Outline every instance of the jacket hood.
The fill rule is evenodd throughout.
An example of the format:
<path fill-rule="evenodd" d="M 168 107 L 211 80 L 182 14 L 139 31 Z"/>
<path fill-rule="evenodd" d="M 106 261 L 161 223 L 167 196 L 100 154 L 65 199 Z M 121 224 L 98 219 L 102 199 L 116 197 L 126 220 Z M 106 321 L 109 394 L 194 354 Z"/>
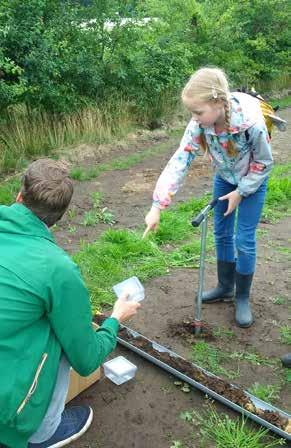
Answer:
<path fill-rule="evenodd" d="M 230 132 L 233 134 L 244 131 L 251 127 L 255 124 L 260 122 L 264 123 L 264 120 L 259 100 L 255 98 L 248 94 L 240 92 L 235 92 L 231 94 L 231 109 Z"/>
<path fill-rule="evenodd" d="M 38 237 L 45 238 L 53 242 L 55 242 L 53 237 L 47 226 L 30 210 L 21 203 L 16 203 L 10 206 L 0 206 L 0 233 L 6 233 L 24 235 L 29 235 L 34 237 Z"/>

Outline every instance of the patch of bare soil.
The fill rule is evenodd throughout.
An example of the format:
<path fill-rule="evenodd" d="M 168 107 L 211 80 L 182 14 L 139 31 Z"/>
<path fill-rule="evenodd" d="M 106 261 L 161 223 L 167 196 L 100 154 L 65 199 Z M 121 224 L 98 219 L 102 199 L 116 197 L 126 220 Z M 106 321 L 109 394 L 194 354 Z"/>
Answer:
<path fill-rule="evenodd" d="M 194 428 L 194 435 L 190 436 L 187 424 L 179 419 L 179 413 L 184 410 L 204 408 L 206 401 L 202 393 L 194 389 L 188 395 L 174 386 L 174 377 L 122 347 L 118 347 L 111 357 L 122 354 L 139 367 L 135 379 L 118 387 L 104 378 L 73 401 L 91 405 L 95 414 L 94 422 L 88 432 L 78 441 L 70 445 L 76 448 L 131 448 L 170 448 L 172 440 L 182 440 L 188 448 L 200 448 L 198 428 Z M 209 342 L 221 350 L 238 354 L 242 352 L 255 353 L 274 360 L 289 351 L 291 347 L 280 342 L 280 327 L 291 324 L 288 318 L 288 300 L 290 296 L 291 261 L 290 256 L 290 240 L 291 218 L 287 217 L 276 224 L 263 223 L 259 227 L 266 232 L 258 237 L 258 252 L 257 267 L 252 290 L 252 305 L 255 318 L 255 324 L 246 330 L 235 326 L 233 303 L 218 303 L 202 306 L 202 319 L 211 326 L 233 331 L 233 336 L 220 336 Z M 150 207 L 152 190 L 159 174 L 177 146 L 178 142 L 169 141 L 169 153 L 158 154 L 127 170 L 119 170 L 103 173 L 96 181 L 76 183 L 73 205 L 77 211 L 77 215 L 73 220 L 67 215 L 56 234 L 57 241 L 71 253 L 79 248 L 80 240 L 93 241 L 109 226 L 85 227 L 80 224 L 83 212 L 91 207 L 90 192 L 101 191 L 105 206 L 112 210 L 117 220 L 116 228 L 131 228 L 143 225 L 145 214 Z M 166 275 L 149 281 L 145 284 L 146 296 L 141 309 L 136 318 L 127 324 L 141 334 L 171 349 L 187 360 L 192 359 L 191 345 L 186 336 L 169 331 L 171 325 L 177 326 L 194 315 L 195 296 L 198 285 L 198 269 L 174 269 Z M 291 406 L 290 388 L 283 381 L 283 371 L 278 363 L 271 367 L 262 363 L 249 362 L 238 358 L 226 364 L 230 370 L 239 369 L 240 376 L 236 380 L 244 390 L 256 382 L 262 384 L 282 384 L 280 398 L 274 403 L 280 408 L 290 412 Z M 202 158 L 193 162 L 185 184 L 175 202 L 211 191 L 212 173 L 207 161 Z M 291 158 L 290 151 L 291 125 L 285 133 L 275 133 L 272 144 L 275 163 L 287 163 Z M 207 259 L 205 271 L 205 287 L 215 286 L 216 281 L 216 266 Z M 238 416 L 226 407 L 216 403 L 217 409 L 232 416 Z M 279 115 L 291 122 L 291 109 L 285 109 Z M 75 233 L 68 233 L 68 225 L 75 225 Z M 289 252 L 280 251 L 280 247 L 289 247 Z M 209 443 L 206 447 L 213 448 L 213 444 Z"/>

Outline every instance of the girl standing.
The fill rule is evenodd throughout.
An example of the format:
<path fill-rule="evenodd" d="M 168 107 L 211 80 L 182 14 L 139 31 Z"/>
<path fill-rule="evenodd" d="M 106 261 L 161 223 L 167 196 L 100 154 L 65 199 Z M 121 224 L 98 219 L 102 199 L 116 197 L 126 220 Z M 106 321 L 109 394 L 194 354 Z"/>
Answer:
<path fill-rule="evenodd" d="M 247 328 L 254 322 L 249 301 L 250 291 L 256 264 L 256 229 L 260 219 L 265 197 L 268 177 L 273 165 L 269 136 L 258 100 L 247 94 L 238 92 L 230 93 L 227 79 L 223 71 L 217 68 L 202 68 L 194 73 L 182 91 L 182 101 L 192 115 L 179 147 L 170 160 L 159 178 L 154 191 L 152 207 L 145 219 L 147 227 L 145 233 L 158 227 L 160 219 L 160 211 L 170 205 L 172 197 L 178 190 L 190 164 L 201 150 L 208 155 L 215 169 L 213 193 L 214 198 L 220 198 L 214 210 L 214 230 L 217 260 L 217 270 L 218 282 L 217 287 L 203 293 L 202 300 L 206 303 L 233 299 L 235 289 L 235 302 L 236 308 L 235 319 L 238 326 Z M 236 209 L 237 215 L 236 232 L 234 236 Z"/>

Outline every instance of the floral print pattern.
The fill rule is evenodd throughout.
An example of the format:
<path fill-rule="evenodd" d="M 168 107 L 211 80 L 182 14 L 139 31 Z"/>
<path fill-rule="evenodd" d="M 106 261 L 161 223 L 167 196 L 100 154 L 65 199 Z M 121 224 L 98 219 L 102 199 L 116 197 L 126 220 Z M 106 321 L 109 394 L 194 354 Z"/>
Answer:
<path fill-rule="evenodd" d="M 153 196 L 153 203 L 161 209 L 166 208 L 171 202 L 172 198 L 178 191 L 184 179 L 190 165 L 195 158 L 203 153 L 201 146 L 201 135 L 203 131 L 209 150 L 209 158 L 217 174 L 230 183 L 237 186 L 239 193 L 243 196 L 248 196 L 257 190 L 271 171 L 273 162 L 269 136 L 258 100 L 246 94 L 237 92 L 231 95 L 231 121 L 230 134 L 226 132 L 216 133 L 214 127 L 200 128 L 197 122 L 191 120 L 186 129 L 178 149 L 169 161 L 159 178 Z M 229 139 L 234 140 L 238 153 L 234 156 L 228 156 L 227 151 L 227 144 Z"/>

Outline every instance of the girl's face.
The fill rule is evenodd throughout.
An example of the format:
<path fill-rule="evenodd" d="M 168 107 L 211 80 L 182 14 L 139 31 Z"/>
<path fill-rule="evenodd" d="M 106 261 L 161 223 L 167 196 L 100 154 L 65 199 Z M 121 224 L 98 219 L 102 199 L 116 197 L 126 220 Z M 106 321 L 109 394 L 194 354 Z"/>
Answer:
<path fill-rule="evenodd" d="M 193 120 L 197 121 L 201 126 L 206 127 L 210 127 L 216 125 L 224 125 L 225 115 L 224 106 L 221 101 L 213 102 L 204 102 L 193 100 L 188 99 L 184 101 L 186 107 L 191 111 Z"/>

